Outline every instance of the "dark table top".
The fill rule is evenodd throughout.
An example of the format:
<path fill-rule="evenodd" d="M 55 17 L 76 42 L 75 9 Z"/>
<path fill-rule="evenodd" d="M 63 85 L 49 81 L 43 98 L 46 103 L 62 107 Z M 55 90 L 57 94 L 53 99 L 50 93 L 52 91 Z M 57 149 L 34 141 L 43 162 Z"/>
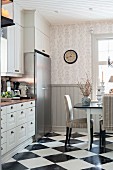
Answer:
<path fill-rule="evenodd" d="M 95 108 L 99 109 L 102 109 L 104 107 L 102 105 L 98 105 L 98 103 L 90 103 L 90 105 L 88 106 L 83 106 L 82 103 L 78 103 L 76 104 L 75 104 L 73 108 L 82 108 L 80 109 L 84 108 L 88 109 L 89 108 L 90 109 L 92 108 L 97 109 Z"/>

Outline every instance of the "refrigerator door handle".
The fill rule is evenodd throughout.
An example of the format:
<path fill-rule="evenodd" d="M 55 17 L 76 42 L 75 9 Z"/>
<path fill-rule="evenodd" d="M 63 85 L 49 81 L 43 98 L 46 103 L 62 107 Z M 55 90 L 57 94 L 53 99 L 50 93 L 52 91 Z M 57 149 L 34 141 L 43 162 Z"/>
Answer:
<path fill-rule="evenodd" d="M 46 90 L 46 88 L 42 88 L 42 90 Z"/>
<path fill-rule="evenodd" d="M 42 90 L 48 90 L 48 88 L 42 88 Z"/>

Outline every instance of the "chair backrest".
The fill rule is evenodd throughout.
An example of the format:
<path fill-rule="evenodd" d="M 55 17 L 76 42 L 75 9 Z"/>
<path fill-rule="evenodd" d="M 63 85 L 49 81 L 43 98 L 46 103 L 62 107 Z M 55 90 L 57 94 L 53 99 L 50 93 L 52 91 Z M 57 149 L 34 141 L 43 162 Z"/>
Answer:
<path fill-rule="evenodd" d="M 69 95 L 65 95 L 64 98 L 65 103 L 66 117 L 66 121 L 70 121 L 73 120 L 73 109 L 70 97 Z"/>
<path fill-rule="evenodd" d="M 105 130 L 109 130 L 113 131 L 113 95 L 109 94 L 108 95 L 104 95 L 103 98 L 103 127 Z"/>

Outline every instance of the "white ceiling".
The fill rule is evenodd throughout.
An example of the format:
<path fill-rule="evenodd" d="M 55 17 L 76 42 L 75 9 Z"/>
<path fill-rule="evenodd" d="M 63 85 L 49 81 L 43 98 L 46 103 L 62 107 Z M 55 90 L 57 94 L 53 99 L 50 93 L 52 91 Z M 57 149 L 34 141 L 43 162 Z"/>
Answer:
<path fill-rule="evenodd" d="M 38 9 L 39 12 L 52 24 L 61 24 L 74 23 L 77 21 L 83 21 L 102 20 L 109 20 L 113 19 L 113 0 L 15 0 L 15 2 L 22 6 L 25 9 Z"/>

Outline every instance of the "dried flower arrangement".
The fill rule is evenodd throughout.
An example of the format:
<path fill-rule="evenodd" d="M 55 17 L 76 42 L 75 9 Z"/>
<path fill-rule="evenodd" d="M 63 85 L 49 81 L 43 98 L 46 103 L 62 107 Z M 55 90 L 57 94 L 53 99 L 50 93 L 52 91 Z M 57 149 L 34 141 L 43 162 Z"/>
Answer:
<path fill-rule="evenodd" d="M 85 82 L 85 83 L 78 82 L 78 87 L 80 88 L 80 92 L 81 91 L 83 96 L 89 96 L 91 93 L 92 89 L 92 85 L 87 75 L 87 78 Z"/>

